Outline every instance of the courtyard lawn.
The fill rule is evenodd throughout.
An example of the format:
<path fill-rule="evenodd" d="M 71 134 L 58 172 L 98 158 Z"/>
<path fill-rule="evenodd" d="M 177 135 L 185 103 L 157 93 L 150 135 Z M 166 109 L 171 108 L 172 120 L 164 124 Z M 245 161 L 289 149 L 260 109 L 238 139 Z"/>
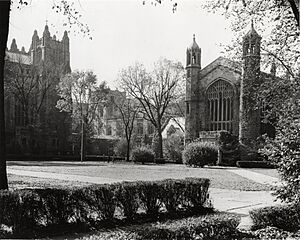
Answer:
<path fill-rule="evenodd" d="M 56 174 L 77 175 L 91 177 L 100 177 L 104 179 L 110 179 L 116 181 L 152 180 L 157 180 L 169 178 L 183 178 L 188 177 L 209 178 L 211 181 L 211 187 L 216 188 L 247 191 L 265 191 L 272 190 L 270 186 L 254 182 L 221 168 L 208 167 L 202 168 L 192 168 L 181 165 L 170 164 L 160 165 L 144 165 L 128 163 L 116 163 L 94 162 L 30 162 L 32 161 L 16 162 L 11 161 L 7 164 L 9 169 L 21 170 L 39 172 L 44 172 Z M 61 187 L 84 186 L 91 185 L 88 183 L 76 181 L 76 177 L 70 181 L 51 179 L 18 176 L 13 174 L 10 174 L 8 179 L 10 188 L 47 187 Z"/>
<path fill-rule="evenodd" d="M 263 174 L 273 177 L 280 178 L 278 171 L 275 169 L 269 169 L 253 168 L 245 169 L 247 168 L 244 169 L 247 170 Z"/>

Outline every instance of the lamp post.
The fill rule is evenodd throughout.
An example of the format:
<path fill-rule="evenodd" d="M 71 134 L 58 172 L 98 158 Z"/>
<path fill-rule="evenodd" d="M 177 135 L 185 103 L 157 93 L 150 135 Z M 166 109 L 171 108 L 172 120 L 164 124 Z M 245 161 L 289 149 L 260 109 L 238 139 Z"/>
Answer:
<path fill-rule="evenodd" d="M 85 144 L 84 137 L 85 137 L 84 130 L 85 132 L 84 126 L 85 122 L 84 124 L 84 117 L 87 112 L 87 104 L 85 103 L 81 103 L 81 143 L 80 158 L 81 162 L 84 161 L 84 148 L 85 146 L 84 142 Z"/>

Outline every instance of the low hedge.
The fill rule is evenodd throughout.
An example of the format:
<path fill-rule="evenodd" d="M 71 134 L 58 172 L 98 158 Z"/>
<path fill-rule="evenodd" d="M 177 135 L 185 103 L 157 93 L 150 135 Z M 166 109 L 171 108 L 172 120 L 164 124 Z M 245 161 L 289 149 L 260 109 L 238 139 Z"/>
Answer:
<path fill-rule="evenodd" d="M 273 166 L 270 162 L 264 161 L 237 161 L 237 166 L 243 168 L 274 168 L 274 164 Z"/>
<path fill-rule="evenodd" d="M 274 227 L 288 231 L 296 231 L 300 229 L 300 204 L 293 204 L 289 205 L 283 205 L 266 207 L 257 209 L 250 211 L 250 216 L 253 222 L 253 230 L 257 229 L 266 228 L 267 226 Z"/>
<path fill-rule="evenodd" d="M 39 236 L 48 229 L 54 226 L 58 226 L 63 229 L 63 227 L 71 224 L 84 224 L 88 226 L 94 225 L 98 223 L 107 224 L 118 221 L 128 222 L 138 219 L 157 219 L 163 215 L 168 216 L 181 215 L 193 213 L 201 213 L 207 212 L 206 205 L 209 199 L 208 190 L 210 181 L 206 179 L 186 178 L 188 179 L 139 182 L 126 182 L 111 184 L 95 185 L 83 188 L 65 189 L 28 189 L 9 191 L 0 191 L 0 226 L 4 225 L 11 228 L 14 236 L 28 237 Z"/>
<path fill-rule="evenodd" d="M 215 214 L 213 215 L 208 215 L 204 217 L 192 217 L 184 219 L 155 224 L 151 226 L 144 227 L 136 231 L 136 234 L 139 236 L 135 239 L 149 239 L 153 240 L 170 239 L 174 240 L 191 239 L 208 239 L 236 239 L 232 238 L 237 232 L 237 227 L 240 221 L 239 217 L 235 215 L 229 214 Z"/>

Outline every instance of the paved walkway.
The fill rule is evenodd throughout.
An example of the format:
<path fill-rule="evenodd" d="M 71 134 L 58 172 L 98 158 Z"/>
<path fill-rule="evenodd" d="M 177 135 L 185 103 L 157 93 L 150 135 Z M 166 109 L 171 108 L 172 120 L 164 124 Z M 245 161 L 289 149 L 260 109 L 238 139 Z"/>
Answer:
<path fill-rule="evenodd" d="M 274 202 L 275 198 L 271 196 L 270 192 L 264 191 L 243 191 L 224 189 L 210 188 L 210 193 L 213 205 L 217 210 L 237 213 L 242 215 L 241 223 L 239 227 L 241 228 L 248 229 L 251 225 L 251 220 L 249 216 L 249 211 L 255 208 L 263 207 L 278 204 Z M 56 179 L 70 181 L 76 181 L 92 183 L 98 184 L 107 183 L 111 183 L 123 181 L 123 179 L 109 178 L 98 177 L 94 177 L 79 175 L 65 174 L 49 172 L 22 170 L 15 169 L 8 167 L 6 171 L 10 174 L 43 178 Z M 278 184 L 278 179 L 273 177 L 267 176 L 263 174 L 254 172 L 247 170 L 235 168 L 224 168 L 224 170 L 234 173 L 251 180 L 259 183 L 264 184 L 274 185 Z"/>
<path fill-rule="evenodd" d="M 279 179 L 275 177 L 268 176 L 263 174 L 247 170 L 238 168 L 233 168 L 235 169 L 227 169 L 225 170 L 234 173 L 243 177 L 249 179 L 258 183 L 271 185 L 272 186 L 276 186 L 280 184 Z"/>

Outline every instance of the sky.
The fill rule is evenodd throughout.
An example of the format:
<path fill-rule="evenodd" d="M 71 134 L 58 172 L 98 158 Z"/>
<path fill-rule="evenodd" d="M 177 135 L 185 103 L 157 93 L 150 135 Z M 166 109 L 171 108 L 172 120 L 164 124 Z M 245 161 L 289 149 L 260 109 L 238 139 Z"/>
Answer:
<path fill-rule="evenodd" d="M 196 37 L 196 41 L 202 50 L 202 66 L 206 65 L 220 56 L 223 49 L 220 45 L 229 43 L 233 34 L 231 32 L 228 24 L 223 16 L 207 12 L 203 9 L 199 0 L 178 0 L 178 11 L 172 12 L 172 1 L 164 1 L 164 4 L 157 6 L 152 5 L 150 0 L 144 5 L 142 0 L 74 0 L 75 6 L 82 16 L 81 21 L 87 24 L 91 30 L 92 40 L 82 34 L 78 34 L 77 26 L 72 27 L 69 33 L 71 66 L 71 70 L 91 70 L 95 72 L 99 81 L 106 81 L 111 88 L 118 88 L 117 82 L 119 73 L 122 69 L 139 62 L 150 68 L 154 63 L 162 57 L 176 61 L 180 61 L 184 66 L 186 55 L 186 49 L 192 42 L 194 33 Z M 20 9 L 16 6 L 12 7 L 10 22 L 10 27 L 8 43 L 8 49 L 14 37 L 20 50 L 23 45 L 28 52 L 35 28 L 41 37 L 47 20 L 51 35 L 56 35 L 57 39 L 61 40 L 64 30 L 63 23 L 65 19 L 61 13 L 56 13 L 52 8 L 53 0 L 31 0 L 29 5 Z"/>

